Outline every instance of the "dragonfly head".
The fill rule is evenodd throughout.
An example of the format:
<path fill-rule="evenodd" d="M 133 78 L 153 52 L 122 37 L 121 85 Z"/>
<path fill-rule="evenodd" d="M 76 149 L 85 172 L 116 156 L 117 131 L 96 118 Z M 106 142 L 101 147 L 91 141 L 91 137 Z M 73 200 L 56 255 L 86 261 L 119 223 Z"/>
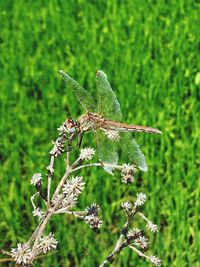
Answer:
<path fill-rule="evenodd" d="M 76 131 L 77 125 L 76 121 L 71 118 L 67 118 L 65 122 L 65 125 L 68 131 L 72 133 Z"/>

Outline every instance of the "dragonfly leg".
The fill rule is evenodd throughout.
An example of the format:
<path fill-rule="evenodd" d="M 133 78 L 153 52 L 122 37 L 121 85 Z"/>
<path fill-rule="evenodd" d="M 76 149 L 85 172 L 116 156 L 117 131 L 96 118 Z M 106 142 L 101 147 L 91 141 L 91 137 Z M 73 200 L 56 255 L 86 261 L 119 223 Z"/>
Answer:
<path fill-rule="evenodd" d="M 74 149 L 76 147 L 72 147 L 72 143 L 75 139 L 77 135 L 77 132 L 73 132 L 75 133 L 72 133 L 68 140 L 67 149 L 67 151 L 70 151 Z"/>
<path fill-rule="evenodd" d="M 77 144 L 77 148 L 80 148 L 82 143 L 83 137 L 83 133 L 79 133 L 78 136 L 79 140 L 76 141 L 78 141 Z"/>

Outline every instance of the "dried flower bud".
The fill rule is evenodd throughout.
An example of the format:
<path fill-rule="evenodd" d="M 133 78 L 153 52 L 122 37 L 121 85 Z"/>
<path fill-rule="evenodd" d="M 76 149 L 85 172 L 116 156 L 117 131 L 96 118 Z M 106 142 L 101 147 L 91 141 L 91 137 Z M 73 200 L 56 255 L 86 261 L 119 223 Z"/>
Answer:
<path fill-rule="evenodd" d="M 17 248 L 12 248 L 11 251 L 12 257 L 16 260 L 14 261 L 18 264 L 27 264 L 30 258 L 31 254 L 31 250 L 27 244 L 23 244 L 19 243 L 17 244 Z"/>
<path fill-rule="evenodd" d="M 139 237 L 142 233 L 142 231 L 141 230 L 137 228 L 132 228 L 134 229 L 129 230 L 127 236 L 128 239 L 132 240 Z"/>
<path fill-rule="evenodd" d="M 54 237 L 54 235 L 55 234 L 51 233 L 47 236 L 41 237 L 38 244 L 37 248 L 38 250 L 43 252 L 45 254 L 49 251 L 51 251 L 55 249 L 56 249 L 58 242 Z"/>
<path fill-rule="evenodd" d="M 147 229 L 154 233 L 158 232 L 158 227 L 155 223 L 154 225 L 151 221 L 148 221 L 147 226 L 146 224 Z"/>
<path fill-rule="evenodd" d="M 86 213 L 86 217 L 87 216 L 91 215 L 98 216 L 98 214 L 100 210 L 100 208 L 98 204 L 94 203 L 92 204 L 85 209 Z"/>
<path fill-rule="evenodd" d="M 95 152 L 94 148 L 87 147 L 89 148 L 85 148 L 81 149 L 80 155 L 80 159 L 85 160 L 91 160 L 95 154 Z"/>
<path fill-rule="evenodd" d="M 132 206 L 131 202 L 126 201 L 128 202 L 123 202 L 121 205 L 122 209 L 123 209 L 128 212 L 132 211 L 133 206 Z"/>
<path fill-rule="evenodd" d="M 156 256 L 151 255 L 149 258 L 151 262 L 152 263 L 156 266 L 161 266 L 161 264 L 162 264 L 160 259 Z"/>
<path fill-rule="evenodd" d="M 103 222 L 97 217 L 93 215 L 88 215 L 90 216 L 85 216 L 85 222 L 89 224 L 90 226 L 90 228 L 100 228 Z"/>
<path fill-rule="evenodd" d="M 72 196 L 77 196 L 84 190 L 85 184 L 82 179 L 82 177 L 76 176 L 77 177 L 72 177 L 70 181 L 69 179 L 65 185 L 64 183 L 63 190 L 63 194 L 66 194 L 67 196 L 74 195 Z"/>
<path fill-rule="evenodd" d="M 134 204 L 136 208 L 137 207 L 140 206 L 144 204 L 146 200 L 146 195 L 142 193 L 137 193 L 137 198 Z"/>
<path fill-rule="evenodd" d="M 135 239 L 135 245 L 143 249 L 147 248 L 149 242 L 147 238 L 143 236 L 139 236 L 139 237 Z"/>
<path fill-rule="evenodd" d="M 33 184 L 35 186 L 40 183 L 42 182 L 42 177 L 41 173 L 36 173 L 32 176 L 31 180 L 31 184 Z"/>
<path fill-rule="evenodd" d="M 38 220 L 41 220 L 43 217 L 45 213 L 39 208 L 35 208 L 37 209 L 34 209 L 32 213 L 34 217 L 35 216 L 38 217 Z"/>
<path fill-rule="evenodd" d="M 122 172 L 122 176 L 125 175 L 130 174 L 134 174 L 136 171 L 136 169 L 134 165 L 130 165 L 129 162 L 127 165 L 126 163 L 122 165 L 123 168 L 121 172 Z"/>

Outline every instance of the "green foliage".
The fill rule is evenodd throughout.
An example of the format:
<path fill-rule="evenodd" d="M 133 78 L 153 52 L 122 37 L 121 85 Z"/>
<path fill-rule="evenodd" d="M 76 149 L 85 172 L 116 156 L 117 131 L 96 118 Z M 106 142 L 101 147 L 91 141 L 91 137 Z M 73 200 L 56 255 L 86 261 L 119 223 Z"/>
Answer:
<path fill-rule="evenodd" d="M 160 233 L 151 239 L 151 251 L 163 259 L 164 266 L 198 266 L 197 256 L 199 241 L 197 235 L 198 204 L 200 187 L 198 183 L 199 149 L 198 139 L 200 134 L 199 125 L 199 75 L 200 67 L 197 60 L 199 37 L 197 1 L 82 1 L 27 1 L 0 1 L 0 110 L 1 114 L 0 131 L 0 184 L 0 233 L 1 247 L 8 250 L 19 242 L 24 242 L 29 238 L 37 223 L 31 214 L 30 196 L 34 193 L 34 189 L 30 184 L 30 178 L 34 172 L 41 172 L 45 176 L 51 142 L 57 135 L 56 129 L 69 114 L 75 118 L 83 111 L 71 92 L 66 90 L 66 86 L 58 74 L 58 69 L 63 69 L 93 94 L 95 94 L 95 70 L 100 69 L 105 71 L 119 100 L 126 122 L 156 127 L 164 132 L 164 136 L 155 136 L 139 133 L 135 136 L 145 155 L 149 168 L 148 173 L 139 173 L 136 183 L 128 187 L 121 183 L 119 176 L 113 177 L 100 170 L 95 169 L 82 173 L 87 183 L 87 187 L 80 199 L 80 209 L 93 202 L 97 202 L 103 209 L 104 225 L 99 233 L 94 233 L 84 223 L 70 217 L 58 216 L 53 218 L 48 229 L 54 232 L 59 242 L 58 253 L 41 259 L 34 266 L 97 266 L 113 247 L 123 221 L 119 208 L 121 200 L 126 200 L 129 195 L 133 197 L 137 190 L 147 193 L 148 201 L 145 207 L 146 215 L 161 227 Z M 126 249 L 116 259 L 112 266 L 150 266 L 150 264 L 138 258 L 133 252 Z M 55 184 L 63 171 L 63 158 L 57 164 Z M 84 146 L 92 143 L 92 134 L 88 134 L 84 139 Z"/>

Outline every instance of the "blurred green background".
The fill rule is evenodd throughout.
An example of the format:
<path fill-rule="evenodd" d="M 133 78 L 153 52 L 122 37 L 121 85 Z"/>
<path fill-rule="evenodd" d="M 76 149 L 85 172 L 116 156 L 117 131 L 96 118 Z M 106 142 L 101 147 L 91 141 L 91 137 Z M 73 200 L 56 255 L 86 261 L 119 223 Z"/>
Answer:
<path fill-rule="evenodd" d="M 83 208 L 95 201 L 102 207 L 104 226 L 96 234 L 86 224 L 71 217 L 60 215 L 51 220 L 48 230 L 55 232 L 55 236 L 59 241 L 58 251 L 53 255 L 40 259 L 34 266 L 98 266 L 112 249 L 119 235 L 124 219 L 123 214 L 120 210 L 120 203 L 125 200 L 134 198 L 136 192 L 145 192 L 148 198 L 144 211 L 149 218 L 160 226 L 159 234 L 150 237 L 150 253 L 158 255 L 163 261 L 163 266 L 199 266 L 198 259 L 199 244 L 197 223 L 199 199 L 199 147 L 198 139 L 200 134 L 199 123 L 200 69 L 198 49 L 199 39 L 199 7 L 196 1 L 130 1 L 20 1 L 0 1 L 0 181 L 0 247 L 8 250 L 19 242 L 25 242 L 30 236 L 37 224 L 37 220 L 33 217 L 30 199 L 35 190 L 30 184 L 30 178 L 36 172 L 42 172 L 44 178 L 49 159 L 48 152 L 52 146 L 50 142 L 58 136 L 57 128 L 68 115 L 77 118 L 83 111 L 71 92 L 67 88 L 58 73 L 58 69 L 63 69 L 93 94 L 95 93 L 95 71 L 102 68 L 107 74 L 110 82 L 121 104 L 124 122 L 132 123 L 157 127 L 164 132 L 164 136 L 156 136 L 139 133 L 135 136 L 145 155 L 149 168 L 148 173 L 139 173 L 133 185 L 127 186 L 121 183 L 119 174 L 113 177 L 98 169 L 91 169 L 78 174 L 84 176 L 87 186 L 79 201 L 79 208 Z M 126 248 L 115 260 L 112 266 L 152 266 Z M 57 163 L 55 185 L 64 169 L 62 157 Z M 89 145 L 94 141 L 91 133 L 84 138 L 83 146 Z M 1 266 L 13 266 L 13 262 L 9 264 L 5 263 Z M 144 223 L 140 221 L 142 228 Z"/>

